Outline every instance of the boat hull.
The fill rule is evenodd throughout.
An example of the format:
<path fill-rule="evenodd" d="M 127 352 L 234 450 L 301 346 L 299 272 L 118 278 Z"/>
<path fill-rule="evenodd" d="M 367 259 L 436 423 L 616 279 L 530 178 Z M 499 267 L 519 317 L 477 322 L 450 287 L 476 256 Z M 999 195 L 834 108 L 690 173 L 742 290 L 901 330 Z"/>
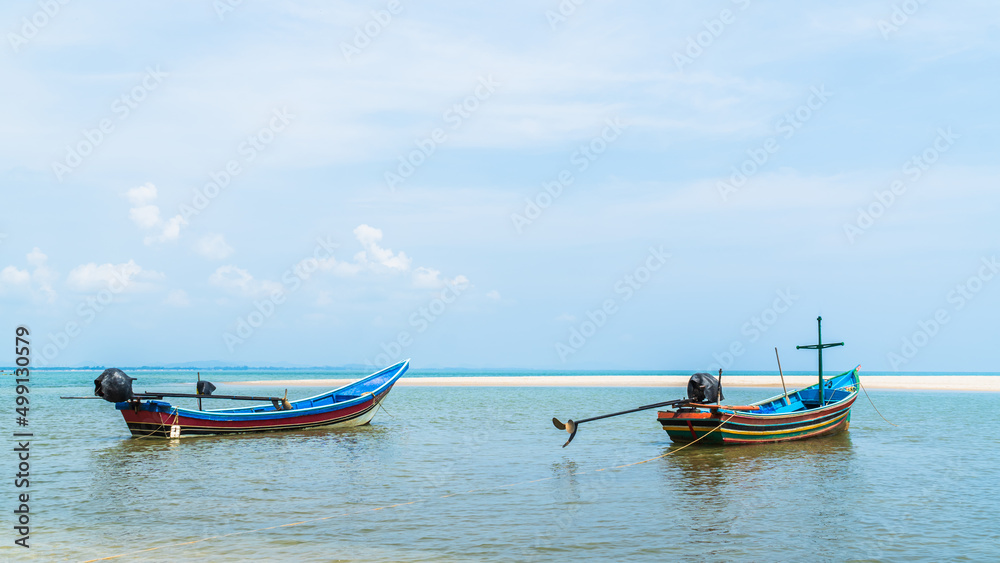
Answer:
<path fill-rule="evenodd" d="M 214 420 L 196 417 L 185 416 L 173 411 L 160 412 L 146 408 L 148 404 L 142 404 L 137 411 L 130 409 L 121 411 L 130 432 L 133 436 L 166 438 L 202 435 L 229 434 L 303 429 L 319 427 L 355 427 L 369 424 L 376 412 L 383 395 L 377 400 L 369 401 L 365 404 L 326 413 L 285 418 L 281 419 L 234 421 Z"/>
<path fill-rule="evenodd" d="M 205 435 L 233 434 L 304 429 L 320 427 L 340 428 L 362 426 L 370 423 L 394 384 L 408 368 L 408 360 L 352 384 L 324 394 L 290 403 L 291 409 L 280 409 L 275 405 L 260 405 L 243 408 L 211 410 L 205 411 L 182 408 L 160 400 L 122 402 L 116 404 L 133 436 L 145 438 L 176 438 Z"/>
<path fill-rule="evenodd" d="M 838 377 L 838 391 L 843 390 L 845 397 L 824 406 L 792 412 L 769 412 L 762 414 L 751 411 L 728 410 L 724 407 L 714 408 L 684 409 L 658 412 L 658 420 L 673 442 L 684 443 L 698 442 L 703 444 L 740 445 L 800 440 L 837 433 L 849 429 L 851 408 L 857 397 L 858 377 L 857 368 Z M 787 397 L 762 402 L 756 405 L 781 405 L 790 403 Z M 798 394 L 807 394 L 813 387 L 788 395 L 795 398 Z"/>
<path fill-rule="evenodd" d="M 699 440 L 704 443 L 727 444 L 747 444 L 799 440 L 836 433 L 847 429 L 850 421 L 850 405 L 845 409 L 838 409 L 833 412 L 811 413 L 796 417 L 782 417 L 782 421 L 762 420 L 755 416 L 721 412 L 660 412 L 657 418 L 673 442 L 683 443 Z"/>

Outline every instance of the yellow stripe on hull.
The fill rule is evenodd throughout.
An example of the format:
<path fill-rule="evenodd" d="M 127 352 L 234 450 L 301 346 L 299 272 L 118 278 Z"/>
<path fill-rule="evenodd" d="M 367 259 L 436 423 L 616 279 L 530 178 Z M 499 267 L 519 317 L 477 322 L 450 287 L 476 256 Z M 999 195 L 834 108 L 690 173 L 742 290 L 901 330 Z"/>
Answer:
<path fill-rule="evenodd" d="M 724 427 L 718 431 L 724 434 L 731 434 L 752 436 L 769 435 L 779 435 L 804 432 L 824 426 L 837 424 L 845 417 L 849 415 L 849 410 L 839 416 L 810 426 L 805 426 L 782 430 L 763 430 L 755 431 L 733 430 Z M 684 432 L 690 434 L 691 430 L 686 424 L 682 426 L 673 426 L 663 425 L 664 430 L 668 431 Z M 711 428 L 702 429 L 695 427 L 694 429 L 695 433 L 708 432 Z"/>

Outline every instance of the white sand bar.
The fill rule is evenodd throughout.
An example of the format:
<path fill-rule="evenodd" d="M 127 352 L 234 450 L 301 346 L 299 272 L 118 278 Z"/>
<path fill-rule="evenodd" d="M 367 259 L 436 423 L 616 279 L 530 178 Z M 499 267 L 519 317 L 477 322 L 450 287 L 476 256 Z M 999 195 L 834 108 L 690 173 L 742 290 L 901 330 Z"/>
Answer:
<path fill-rule="evenodd" d="M 620 376 L 569 375 L 565 376 L 513 376 L 479 377 L 401 377 L 396 386 L 430 386 L 531 387 L 663 387 L 686 388 L 688 376 Z M 947 390 L 960 391 L 1000 391 L 1000 376 L 971 376 L 965 375 L 943 376 L 865 376 L 862 371 L 862 384 L 869 389 Z M 317 379 L 313 380 L 286 380 L 233 382 L 229 385 L 300 386 L 335 388 L 355 380 L 349 379 Z M 723 376 L 723 385 L 734 387 L 781 387 L 780 377 L 767 375 L 755 376 L 737 375 Z M 790 390 L 809 386 L 816 382 L 816 376 L 785 376 L 785 382 Z"/>

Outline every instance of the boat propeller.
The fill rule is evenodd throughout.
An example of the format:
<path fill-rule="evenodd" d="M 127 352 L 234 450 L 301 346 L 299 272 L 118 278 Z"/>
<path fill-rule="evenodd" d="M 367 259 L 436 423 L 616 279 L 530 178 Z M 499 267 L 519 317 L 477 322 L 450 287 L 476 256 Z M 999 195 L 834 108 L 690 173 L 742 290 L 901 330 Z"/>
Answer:
<path fill-rule="evenodd" d="M 566 430 L 571 434 L 570 437 L 562 447 L 565 447 L 572 441 L 576 434 L 577 428 L 577 423 L 570 419 L 564 424 L 557 419 L 558 418 L 553 417 L 552 421 L 555 427 L 561 430 Z"/>

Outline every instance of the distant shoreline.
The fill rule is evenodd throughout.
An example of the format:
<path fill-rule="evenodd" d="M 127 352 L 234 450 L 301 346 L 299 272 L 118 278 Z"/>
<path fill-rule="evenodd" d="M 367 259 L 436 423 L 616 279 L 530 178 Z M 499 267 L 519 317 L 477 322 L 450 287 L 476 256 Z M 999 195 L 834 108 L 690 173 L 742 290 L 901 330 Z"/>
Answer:
<path fill-rule="evenodd" d="M 402 377 L 396 385 L 401 386 L 432 387 L 662 387 L 685 388 L 689 376 L 613 376 L 568 375 L 564 376 L 409 377 Z M 862 385 L 869 389 L 930 390 L 1000 392 L 1000 375 L 902 376 L 862 375 Z M 225 385 L 336 387 L 349 383 L 352 379 L 293 379 L 289 380 L 265 380 L 234 382 L 225 382 Z M 723 376 L 723 385 L 731 387 L 754 387 L 781 388 L 780 376 L 764 375 L 749 376 L 745 375 Z M 816 383 L 816 376 L 785 376 L 785 383 L 789 389 L 799 389 Z"/>
<path fill-rule="evenodd" d="M 509 368 L 441 368 L 411 367 L 408 372 L 410 377 L 492 377 L 499 373 L 515 377 L 538 376 L 568 377 L 572 376 L 593 377 L 633 377 L 637 376 L 674 377 L 687 377 L 703 369 L 673 370 L 607 369 L 573 369 Z M 284 367 L 267 366 L 181 367 L 107 365 L 109 366 L 45 367 L 35 367 L 33 371 L 46 372 L 99 372 L 112 367 L 128 372 L 204 372 L 208 373 L 231 372 L 286 372 L 292 377 L 297 372 L 307 374 L 329 372 L 342 372 L 347 378 L 374 373 L 380 367 L 355 365 L 349 366 Z M 964 371 L 945 372 L 933 371 L 901 371 L 897 372 L 861 369 L 862 376 L 915 377 L 1000 376 L 1000 372 Z M 728 377 L 748 376 L 752 377 L 771 376 L 778 378 L 778 370 L 727 370 L 724 375 Z M 815 376 L 815 369 L 802 371 L 796 370 L 785 370 L 785 377 L 804 376 Z M 0 370 L 8 372 L 15 370 L 16 366 L 0 366 Z M 826 373 L 839 374 L 844 369 L 831 369 Z"/>

